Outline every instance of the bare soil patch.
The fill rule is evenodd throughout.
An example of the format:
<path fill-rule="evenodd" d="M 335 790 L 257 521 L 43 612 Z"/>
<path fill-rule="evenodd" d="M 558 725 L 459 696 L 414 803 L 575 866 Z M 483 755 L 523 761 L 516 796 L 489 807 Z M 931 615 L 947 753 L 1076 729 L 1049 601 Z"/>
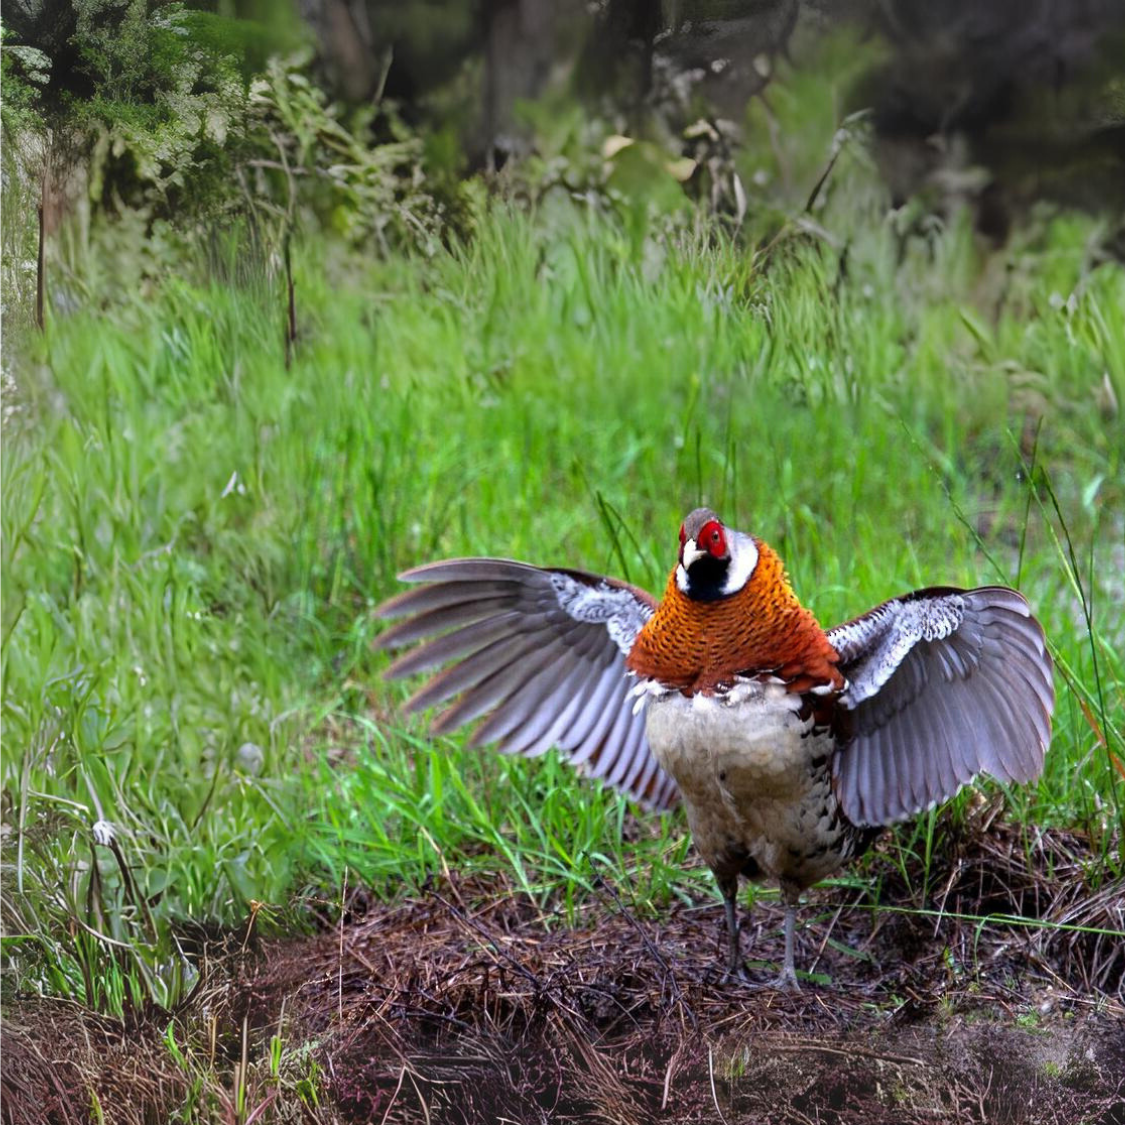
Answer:
<path fill-rule="evenodd" d="M 604 886 L 570 926 L 515 892 L 455 877 L 390 906 L 359 891 L 343 914 L 313 936 L 248 945 L 238 938 L 210 970 L 208 987 L 175 1022 L 180 1041 L 210 1042 L 214 1072 L 228 1075 L 247 1058 L 250 1104 L 264 1106 L 257 1120 L 336 1122 L 549 1122 L 852 1123 L 975 1122 L 1125 1125 L 1125 888 L 1119 883 L 1091 893 L 1083 874 L 1092 860 L 1084 841 L 1067 833 L 1022 834 L 994 825 L 990 832 L 945 840 L 927 901 L 916 900 L 891 862 L 878 856 L 870 869 L 882 881 L 878 911 L 857 891 L 828 887 L 813 893 L 802 915 L 798 963 L 817 974 L 795 995 L 768 986 L 781 955 L 781 907 L 759 902 L 744 940 L 756 983 L 722 981 L 719 900 L 673 905 L 658 918 L 638 918 L 629 910 L 627 889 Z M 160 1044 L 168 1014 L 140 1012 L 128 1027 L 42 1002 L 8 1011 L 3 1052 L 4 1122 L 85 1121 L 94 1089 L 109 1121 L 159 1121 L 185 1096 L 187 1081 Z M 266 1073 L 268 1040 L 278 1034 L 317 1063 L 319 1099 L 300 1101 Z M 1044 922 L 1039 926 L 1012 924 L 997 916 L 1017 914 Z"/>

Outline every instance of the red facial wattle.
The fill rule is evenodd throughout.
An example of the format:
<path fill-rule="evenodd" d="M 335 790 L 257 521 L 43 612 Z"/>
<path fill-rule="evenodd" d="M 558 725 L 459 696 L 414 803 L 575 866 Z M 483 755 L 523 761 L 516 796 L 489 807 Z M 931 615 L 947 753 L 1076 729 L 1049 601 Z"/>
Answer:
<path fill-rule="evenodd" d="M 702 527 L 697 537 L 696 542 L 698 548 L 707 551 L 716 559 L 727 558 L 728 552 L 724 528 L 717 520 L 710 520 Z"/>

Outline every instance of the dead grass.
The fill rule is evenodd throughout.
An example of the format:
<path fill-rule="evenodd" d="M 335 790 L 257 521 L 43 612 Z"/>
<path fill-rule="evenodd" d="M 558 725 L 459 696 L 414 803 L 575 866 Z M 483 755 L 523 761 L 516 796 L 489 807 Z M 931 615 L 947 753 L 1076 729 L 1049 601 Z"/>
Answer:
<path fill-rule="evenodd" d="M 187 1095 L 189 1078 L 177 1065 L 161 1041 L 162 1022 L 156 1012 L 140 1013 L 127 1023 L 99 1016 L 75 1004 L 52 1000 L 19 1003 L 14 1012 L 7 1005 L 4 1019 L 0 1114 L 7 1125 L 84 1125 L 97 1117 L 99 1107 L 106 1121 L 154 1122 L 166 1120 L 171 1107 L 181 1104 Z"/>

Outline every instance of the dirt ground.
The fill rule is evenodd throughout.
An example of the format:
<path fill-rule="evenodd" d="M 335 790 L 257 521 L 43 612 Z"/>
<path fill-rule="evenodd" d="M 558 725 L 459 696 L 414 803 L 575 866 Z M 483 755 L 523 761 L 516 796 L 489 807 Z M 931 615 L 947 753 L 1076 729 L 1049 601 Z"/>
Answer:
<path fill-rule="evenodd" d="M 722 909 L 717 899 L 674 905 L 656 919 L 631 913 L 626 890 L 603 884 L 572 927 L 515 893 L 453 877 L 414 898 L 387 906 L 359 890 L 340 919 L 323 919 L 316 934 L 299 939 L 227 940 L 226 951 L 208 961 L 209 984 L 176 1019 L 181 1042 L 210 1040 L 213 1069 L 249 1073 L 258 1116 L 231 1106 L 229 1120 L 407 1123 L 674 1122 L 736 1125 L 819 1122 L 861 1125 L 960 1122 L 1125 1125 L 1125 888 L 1119 883 L 1091 892 L 1084 882 L 1085 843 L 1072 835 L 1041 833 L 1032 841 L 997 828 L 945 850 L 928 904 L 944 914 L 906 912 L 919 905 L 886 859 L 878 911 L 859 893 L 830 887 L 813 892 L 801 916 L 797 963 L 815 974 L 796 995 L 770 986 L 781 952 L 781 908 L 760 902 L 743 934 L 752 982 L 723 982 L 720 971 Z M 42 1001 L 6 1007 L 3 1059 L 4 1122 L 84 1122 L 94 1089 L 107 1121 L 163 1121 L 187 1093 L 188 1079 L 163 1046 L 167 1013 L 137 1013 L 127 1026 Z M 317 1096 L 298 1097 L 298 1084 L 265 1075 L 269 1036 L 278 1035 L 317 1074 Z M 1041 919 L 1050 927 L 970 922 L 959 916 L 1003 913 Z"/>

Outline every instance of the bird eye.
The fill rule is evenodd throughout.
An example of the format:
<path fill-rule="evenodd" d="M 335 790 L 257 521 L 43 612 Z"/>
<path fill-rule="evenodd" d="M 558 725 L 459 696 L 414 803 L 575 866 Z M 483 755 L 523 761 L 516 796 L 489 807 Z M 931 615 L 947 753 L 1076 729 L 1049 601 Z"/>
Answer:
<path fill-rule="evenodd" d="M 728 551 L 723 526 L 717 521 L 711 520 L 701 530 L 697 541 L 716 559 L 723 559 Z"/>

